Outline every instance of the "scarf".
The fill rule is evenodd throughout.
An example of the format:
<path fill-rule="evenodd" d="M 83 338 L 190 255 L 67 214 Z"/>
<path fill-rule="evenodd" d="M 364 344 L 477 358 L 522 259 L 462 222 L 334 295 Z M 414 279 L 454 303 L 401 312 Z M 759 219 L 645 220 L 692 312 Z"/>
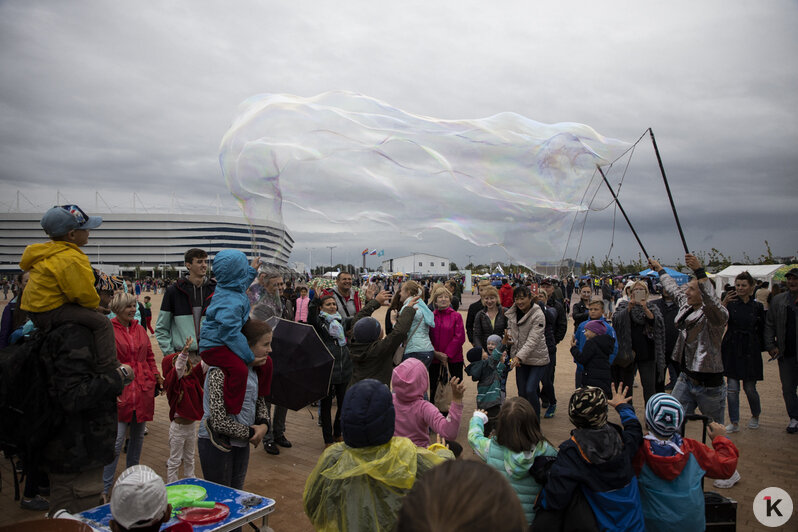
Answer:
<path fill-rule="evenodd" d="M 341 316 L 339 313 L 331 314 L 321 311 L 319 315 L 323 318 L 327 326 L 328 333 L 336 340 L 339 346 L 342 346 L 346 345 L 346 341 L 343 328 L 340 322 Z"/>
<path fill-rule="evenodd" d="M 684 453 L 681 447 L 682 443 L 682 437 L 677 433 L 673 434 L 669 439 L 663 440 L 650 432 L 644 436 L 644 439 L 652 442 L 651 449 L 653 454 L 659 456 L 668 456 L 667 451 L 664 451 L 665 448 L 671 448 L 679 454 L 684 455 Z"/>

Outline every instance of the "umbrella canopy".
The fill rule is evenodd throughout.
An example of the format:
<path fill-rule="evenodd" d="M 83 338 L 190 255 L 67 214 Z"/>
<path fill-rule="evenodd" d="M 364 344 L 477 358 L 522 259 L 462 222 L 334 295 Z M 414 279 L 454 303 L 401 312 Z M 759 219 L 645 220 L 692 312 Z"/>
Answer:
<path fill-rule="evenodd" d="M 296 411 L 328 395 L 332 374 L 334 359 L 314 328 L 314 326 L 273 317 L 267 320 L 273 329 L 272 346 L 273 375 L 272 380 L 270 402 Z"/>

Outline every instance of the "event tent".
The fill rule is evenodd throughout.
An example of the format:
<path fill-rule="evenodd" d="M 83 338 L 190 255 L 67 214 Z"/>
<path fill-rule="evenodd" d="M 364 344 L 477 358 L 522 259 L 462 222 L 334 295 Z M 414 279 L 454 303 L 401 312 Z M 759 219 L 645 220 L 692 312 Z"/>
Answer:
<path fill-rule="evenodd" d="M 681 286 L 689 281 L 689 277 L 688 275 L 668 267 L 663 267 L 667 274 L 671 276 L 677 284 Z M 650 268 L 639 272 L 639 276 L 657 276 L 657 273 Z"/>
<path fill-rule="evenodd" d="M 763 281 L 772 282 L 773 275 L 785 264 L 773 264 L 771 265 L 733 265 L 728 267 L 721 271 L 716 273 L 714 279 L 716 289 L 719 295 L 721 293 L 725 284 L 734 284 L 734 280 L 738 274 L 748 271 L 754 279 Z"/>

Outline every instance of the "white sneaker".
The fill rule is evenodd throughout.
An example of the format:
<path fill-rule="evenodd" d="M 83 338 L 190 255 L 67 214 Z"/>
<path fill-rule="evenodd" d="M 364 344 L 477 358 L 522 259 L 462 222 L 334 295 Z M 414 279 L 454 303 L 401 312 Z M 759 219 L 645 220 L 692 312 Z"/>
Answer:
<path fill-rule="evenodd" d="M 798 419 L 791 419 L 789 424 L 786 429 L 787 432 L 792 434 L 797 433 L 798 433 Z"/>
<path fill-rule="evenodd" d="M 749 429 L 758 429 L 759 427 L 759 421 L 758 417 L 752 417 L 747 425 Z"/>
<path fill-rule="evenodd" d="M 713 486 L 717 488 L 724 489 L 732 488 L 741 478 L 739 473 L 736 469 L 734 473 L 729 479 L 719 479 L 714 481 Z"/>
<path fill-rule="evenodd" d="M 739 432 L 739 424 L 737 423 L 731 423 L 725 427 L 726 431 L 727 434 Z"/>

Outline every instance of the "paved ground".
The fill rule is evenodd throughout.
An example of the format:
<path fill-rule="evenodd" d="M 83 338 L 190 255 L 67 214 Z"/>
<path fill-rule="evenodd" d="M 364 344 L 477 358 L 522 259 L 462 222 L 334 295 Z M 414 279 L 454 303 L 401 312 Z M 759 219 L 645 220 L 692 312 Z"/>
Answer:
<path fill-rule="evenodd" d="M 784 431 L 788 420 L 781 394 L 777 365 L 765 363 L 765 381 L 759 384 L 763 410 L 758 431 L 745 429 L 730 437 L 741 450 L 739 466 L 742 479 L 734 488 L 720 491 L 738 501 L 738 531 L 766 530 L 752 515 L 752 498 L 764 487 L 779 486 L 789 493 L 798 506 L 798 435 L 789 435 Z M 273 498 L 278 502 L 269 524 L 277 531 L 308 531 L 312 528 L 302 509 L 301 499 L 305 480 L 324 448 L 320 427 L 316 423 L 315 409 L 305 409 L 298 412 L 288 411 L 286 436 L 295 444 L 291 449 L 283 449 L 279 456 L 268 455 L 260 448 L 252 451 L 245 489 Z M 555 387 L 561 407 L 554 418 L 541 421 L 543 430 L 547 438 L 556 444 L 566 439 L 571 428 L 565 408 L 573 386 L 574 365 L 568 350 L 569 342 L 563 341 L 559 347 Z M 156 399 L 155 420 L 148 424 L 149 434 L 145 439 L 141 462 L 150 466 L 165 477 L 165 461 L 168 454 L 168 406 L 164 396 Z M 2 476 L 2 492 L 0 496 L 0 526 L 42 516 L 38 513 L 21 510 L 13 498 L 13 487 L 9 461 L 0 460 L 0 472 Z M 475 406 L 476 385 L 469 381 L 464 404 L 464 421 L 469 418 Z M 466 443 L 467 422 L 463 422 L 458 439 L 465 448 L 463 459 L 476 459 Z M 642 410 L 642 389 L 635 389 L 634 407 L 639 415 Z M 742 426 L 747 423 L 750 414 L 746 400 L 741 399 Z M 783 530 L 798 530 L 798 518 L 794 515 Z M 700 438 L 699 427 L 688 427 L 688 437 Z M 515 395 L 516 389 L 512 378 L 507 388 L 510 395 Z M 162 356 L 153 338 L 153 344 L 159 366 Z M 476 298 L 466 295 L 463 310 Z M 160 296 L 153 296 L 154 309 L 160 307 Z M 118 473 L 124 469 L 124 456 L 119 463 Z M 573 330 L 569 319 L 569 336 Z M 197 457 L 197 474 L 201 472 Z M 618 415 L 611 413 L 616 422 Z"/>

